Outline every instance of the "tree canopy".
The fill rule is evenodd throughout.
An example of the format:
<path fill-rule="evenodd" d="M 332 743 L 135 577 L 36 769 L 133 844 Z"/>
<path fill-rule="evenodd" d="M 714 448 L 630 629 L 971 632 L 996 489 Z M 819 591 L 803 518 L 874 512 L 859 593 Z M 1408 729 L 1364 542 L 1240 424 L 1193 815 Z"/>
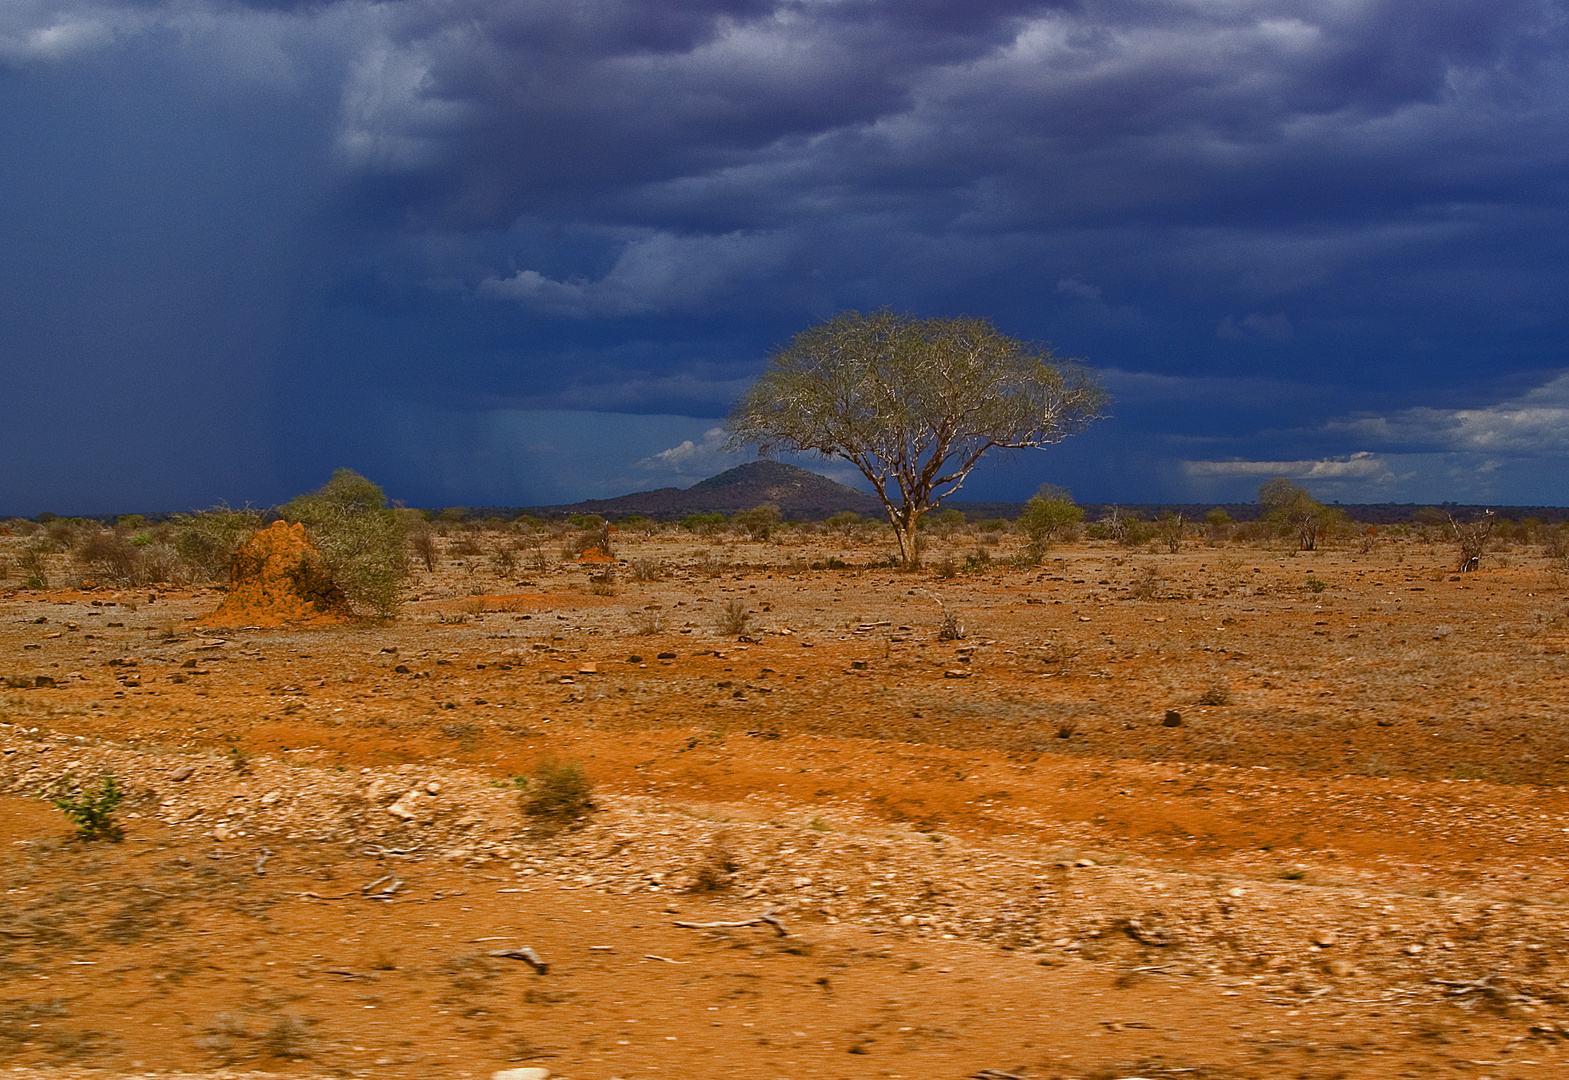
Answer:
<path fill-rule="evenodd" d="M 386 500 L 382 488 L 351 469 L 339 468 L 325 485 L 310 493 L 301 495 L 278 507 L 278 514 L 287 521 L 304 523 L 332 579 L 357 607 L 369 608 L 385 618 L 395 614 L 399 605 L 399 589 L 408 569 L 403 528 L 395 512 L 385 509 Z"/>
<path fill-rule="evenodd" d="M 808 451 L 852 462 L 870 481 L 898 535 L 902 560 L 908 565 L 916 563 L 915 532 L 919 518 L 959 489 L 984 454 L 994 449 L 1035 448 L 1057 443 L 1101 416 L 1108 397 L 1081 367 L 1055 357 L 1048 348 L 1004 336 L 988 320 L 975 318 L 925 319 L 884 310 L 866 314 L 850 310 L 804 332 L 771 357 L 767 370 L 743 396 L 728 419 L 732 448 L 754 443 L 762 454 Z"/>
<path fill-rule="evenodd" d="M 1320 534 L 1337 520 L 1339 512 L 1316 501 L 1306 489 L 1284 477 L 1277 477 L 1262 483 L 1258 490 L 1258 502 L 1266 512 L 1266 519 L 1277 523 L 1284 529 L 1294 533 L 1302 550 L 1314 551 Z"/>

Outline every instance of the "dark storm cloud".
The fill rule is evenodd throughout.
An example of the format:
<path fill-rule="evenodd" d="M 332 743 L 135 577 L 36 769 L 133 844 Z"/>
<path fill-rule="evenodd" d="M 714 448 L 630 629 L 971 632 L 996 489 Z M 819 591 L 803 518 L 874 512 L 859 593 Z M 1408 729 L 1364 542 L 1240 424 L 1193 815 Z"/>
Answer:
<path fill-rule="evenodd" d="M 131 474 L 174 498 L 282 496 L 338 463 L 375 463 L 415 501 L 436 501 L 532 414 L 563 432 L 562 410 L 695 417 L 638 428 L 681 435 L 669 448 L 627 443 L 628 464 L 701 437 L 772 346 L 842 306 L 976 314 L 1116 372 L 1119 435 L 1080 439 L 1056 454 L 1084 496 L 1164 498 L 1159 484 L 1243 492 L 1267 463 L 1383 491 L 1430 467 L 1372 469 L 1365 454 L 1449 455 L 1444 470 L 1565 453 L 1519 406 L 1564 370 L 1569 102 L 1564 5 L 1548 0 L 1241 0 L 1237 2 L 629 0 L 321 0 L 15 0 L 0 10 L 0 141 L 0 243 L 0 336 L 35 409 L 1 436 L 29 503 L 98 468 L 97 492 L 124 491 Z M 74 397 L 103 392 L 103 432 L 143 444 L 129 457 L 104 454 L 92 439 L 37 452 Z M 409 446 L 466 446 L 439 469 L 416 467 Z M 1445 425 L 1515 437 L 1410 442 Z M 995 471 L 995 494 L 1030 488 L 1022 464 Z M 245 476 L 245 493 L 212 490 L 215 475 Z"/>

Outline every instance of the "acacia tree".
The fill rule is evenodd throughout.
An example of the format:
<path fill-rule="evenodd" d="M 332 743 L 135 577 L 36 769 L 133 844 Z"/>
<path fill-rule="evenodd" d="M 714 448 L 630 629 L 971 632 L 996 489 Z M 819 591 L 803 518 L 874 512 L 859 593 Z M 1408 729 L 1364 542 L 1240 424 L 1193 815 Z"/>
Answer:
<path fill-rule="evenodd" d="M 1099 417 L 1108 398 L 1105 392 L 1072 362 L 1058 361 L 1048 349 L 1004 336 L 985 318 L 922 319 L 885 310 L 867 314 L 849 310 L 796 336 L 788 347 L 775 353 L 762 377 L 746 392 L 729 417 L 730 448 L 755 443 L 764 456 L 780 451 L 809 451 L 850 461 L 869 479 L 897 535 L 903 565 L 917 565 L 916 530 L 920 518 L 959 488 L 984 454 L 993 449 L 1033 448 L 1057 443 Z"/>
<path fill-rule="evenodd" d="M 1336 522 L 1338 512 L 1312 498 L 1306 489 L 1283 477 L 1277 477 L 1263 483 L 1258 490 L 1258 503 L 1266 510 L 1266 519 L 1279 523 L 1284 529 L 1295 533 L 1300 549 L 1306 551 L 1315 550 L 1319 536 Z"/>

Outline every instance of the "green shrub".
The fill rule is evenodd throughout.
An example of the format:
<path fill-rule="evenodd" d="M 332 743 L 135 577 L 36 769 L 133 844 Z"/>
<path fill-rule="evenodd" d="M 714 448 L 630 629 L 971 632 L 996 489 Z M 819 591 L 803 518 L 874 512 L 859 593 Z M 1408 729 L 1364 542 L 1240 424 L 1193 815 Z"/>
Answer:
<path fill-rule="evenodd" d="M 853 511 L 845 510 L 836 513 L 827 518 L 824 524 L 829 529 L 848 533 L 864 523 L 861 515 Z"/>
<path fill-rule="evenodd" d="M 54 785 L 49 800 L 75 825 L 77 838 L 84 840 L 107 840 L 117 843 L 123 836 L 123 830 L 112 816 L 125 797 L 112 774 L 103 776 L 95 789 L 79 785 L 72 774 L 67 774 Z"/>
<path fill-rule="evenodd" d="M 711 535 L 726 523 L 725 515 L 721 513 L 692 513 L 682 519 L 681 526 L 690 531 L 705 535 Z"/>
<path fill-rule="evenodd" d="M 978 548 L 973 552 L 966 556 L 962 569 L 964 573 L 979 573 L 984 572 L 990 568 L 992 560 L 990 552 L 984 548 Z"/>
<path fill-rule="evenodd" d="M 170 545 L 192 577 L 212 581 L 227 581 L 234 552 L 261 527 L 261 514 L 248 508 L 236 509 L 220 504 L 210 509 L 176 516 L 172 520 Z"/>
<path fill-rule="evenodd" d="M 780 520 L 779 506 L 772 503 L 765 503 L 747 510 L 741 511 L 731 517 L 732 524 L 745 531 L 753 540 L 762 541 L 767 540 Z"/>
<path fill-rule="evenodd" d="M 1044 485 L 1026 504 L 1017 521 L 1018 526 L 1028 538 L 1032 546 L 1044 548 L 1053 542 L 1072 539 L 1085 516 L 1083 509 L 1075 504 L 1070 493 L 1065 489 Z"/>
<path fill-rule="evenodd" d="M 278 508 L 283 519 L 304 524 L 333 581 L 356 607 L 369 608 L 384 618 L 397 614 L 401 586 L 408 573 L 404 528 L 396 512 L 385 508 L 386 500 L 382 488 L 350 469 L 339 468 L 326 485 L 309 494 L 300 496 Z"/>

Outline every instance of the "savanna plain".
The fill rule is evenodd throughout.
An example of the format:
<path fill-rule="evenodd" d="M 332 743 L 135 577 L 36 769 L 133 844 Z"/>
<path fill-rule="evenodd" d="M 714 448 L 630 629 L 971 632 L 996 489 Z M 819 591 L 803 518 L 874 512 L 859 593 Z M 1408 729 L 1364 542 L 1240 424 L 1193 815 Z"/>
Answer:
<path fill-rule="evenodd" d="M 1011 563 L 1019 538 L 965 527 L 932 539 L 920 573 L 889 568 L 884 534 L 785 528 L 766 542 L 667 528 L 617 534 L 609 563 L 584 564 L 498 531 L 453 527 L 416 568 L 397 618 L 310 628 L 212 626 L 220 586 L 14 588 L 0 604 L 0 1064 L 20 1075 L 478 1076 L 533 1066 L 569 1080 L 660 1077 L 1305 1080 L 1447 1076 L 1515 1080 L 1569 1076 L 1568 599 L 1559 561 L 1534 543 L 1497 543 L 1470 574 L 1440 534 L 1350 535 L 1301 553 L 1285 540 L 1219 541 L 1194 533 L 1176 551 L 1081 540 Z M 116 778 L 122 840 L 84 840 L 47 797 L 67 778 Z"/>

